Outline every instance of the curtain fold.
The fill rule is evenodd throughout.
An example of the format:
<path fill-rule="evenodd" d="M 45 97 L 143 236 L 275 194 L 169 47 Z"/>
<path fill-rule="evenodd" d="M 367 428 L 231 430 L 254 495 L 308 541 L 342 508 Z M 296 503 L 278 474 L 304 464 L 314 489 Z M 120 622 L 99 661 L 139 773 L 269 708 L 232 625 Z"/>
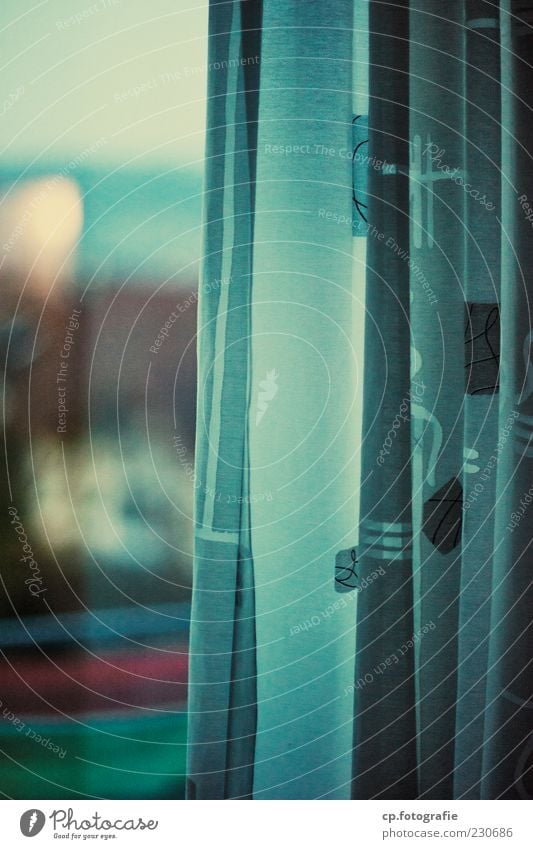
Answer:
<path fill-rule="evenodd" d="M 211 2 L 203 264 L 199 292 L 196 542 L 191 642 L 188 798 L 395 799 L 533 798 L 531 519 L 527 512 L 533 497 L 533 399 L 530 310 L 533 209 L 531 151 L 533 4 L 524 0 L 408 0 L 304 4 L 291 0 Z"/>
<path fill-rule="evenodd" d="M 257 717 L 256 688 L 254 568 L 250 542 L 248 452 L 246 421 L 249 398 L 250 289 L 253 248 L 253 217 L 260 58 L 261 4 L 214 2 L 210 9 L 209 66 L 215 69 L 209 80 L 208 119 L 204 216 L 206 250 L 204 254 L 199 293 L 199 386 L 197 411 L 195 572 L 190 649 L 189 744 L 187 793 L 190 798 L 247 798 L 252 794 L 255 739 Z"/>
<path fill-rule="evenodd" d="M 528 512 L 533 494 L 533 425 L 532 306 L 533 216 L 528 206 L 533 195 L 530 130 L 533 105 L 533 4 L 505 1 L 502 17 L 502 89 L 506 96 L 502 100 L 502 158 L 503 164 L 501 234 L 501 332 L 504 354 L 501 371 L 500 439 L 497 472 L 497 493 L 490 634 L 482 774 L 482 798 L 533 799 L 533 665 L 531 516 Z"/>
<path fill-rule="evenodd" d="M 409 66 L 409 9 L 407 0 L 396 4 L 394 15 L 386 15 L 376 4 L 370 6 L 369 29 L 369 159 L 386 165 L 371 169 L 368 188 L 368 211 L 364 403 L 361 482 L 359 561 L 364 565 L 381 566 L 384 574 L 360 594 L 358 607 L 355 703 L 356 716 L 353 794 L 367 799 L 377 787 L 393 798 L 412 798 L 416 793 L 416 730 L 414 660 L 412 652 L 399 657 L 395 653 L 413 635 L 412 529 L 410 447 L 409 427 L 398 428 L 385 462 L 379 451 L 388 450 L 388 433 L 403 403 L 407 410 L 410 387 L 409 267 L 403 255 L 409 251 Z M 377 666 L 393 658 L 386 676 L 377 671 Z"/>
<path fill-rule="evenodd" d="M 256 222 L 252 306 L 252 393 L 249 417 L 251 480 L 256 498 L 251 502 L 253 552 L 256 566 L 256 610 L 259 713 L 254 790 L 254 798 L 347 798 L 349 794 L 352 736 L 351 699 L 341 694 L 352 683 L 354 642 L 353 603 L 328 614 L 339 598 L 335 588 L 335 557 L 355 544 L 356 525 L 354 504 L 357 448 L 354 407 L 357 375 L 353 349 L 353 324 L 351 202 L 352 72 L 353 7 L 350 0 L 338 0 L 333 11 L 325 4 L 307 4 L 304 16 L 298 0 L 269 1 L 264 6 L 262 54 L 263 58 L 257 164 Z M 264 397 L 264 416 L 258 417 Z"/>

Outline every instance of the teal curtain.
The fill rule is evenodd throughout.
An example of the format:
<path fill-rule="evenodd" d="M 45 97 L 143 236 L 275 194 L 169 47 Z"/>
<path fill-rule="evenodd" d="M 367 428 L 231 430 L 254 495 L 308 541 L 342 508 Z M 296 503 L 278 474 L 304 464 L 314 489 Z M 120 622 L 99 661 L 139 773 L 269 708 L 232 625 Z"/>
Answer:
<path fill-rule="evenodd" d="M 530 553 L 533 449 L 530 291 L 533 197 L 530 141 L 532 86 L 533 2 L 473 0 L 334 0 L 326 2 L 211 0 L 203 263 L 199 295 L 199 375 L 196 462 L 196 550 L 190 654 L 188 797 L 218 799 L 402 799 L 533 798 L 532 558 Z"/>

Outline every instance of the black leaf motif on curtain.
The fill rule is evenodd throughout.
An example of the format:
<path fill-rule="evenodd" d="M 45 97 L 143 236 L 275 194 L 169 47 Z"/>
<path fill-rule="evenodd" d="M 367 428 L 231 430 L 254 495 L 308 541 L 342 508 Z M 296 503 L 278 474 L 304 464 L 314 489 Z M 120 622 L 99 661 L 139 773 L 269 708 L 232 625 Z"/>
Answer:
<path fill-rule="evenodd" d="M 347 592 L 356 589 L 360 586 L 360 580 L 355 568 L 357 563 L 356 548 L 352 548 L 338 552 L 335 561 L 335 588 L 337 592 Z"/>
<path fill-rule="evenodd" d="M 432 495 L 424 505 L 422 530 L 437 550 L 444 554 L 448 553 L 456 547 L 461 539 L 463 504 L 463 490 L 458 478 L 454 477 Z"/>
<path fill-rule="evenodd" d="M 466 394 L 491 394 L 499 390 L 500 340 L 500 316 L 499 305 L 495 303 L 467 303 L 465 317 L 465 377 L 466 381 L 465 390 Z"/>
<path fill-rule="evenodd" d="M 352 139 L 353 143 L 352 162 L 352 204 L 353 210 L 352 229 L 353 235 L 366 235 L 367 213 L 368 205 L 362 200 L 361 195 L 366 199 L 367 187 L 367 170 L 368 156 L 367 152 L 368 140 L 368 129 L 366 116 L 358 115 L 352 119 Z"/>

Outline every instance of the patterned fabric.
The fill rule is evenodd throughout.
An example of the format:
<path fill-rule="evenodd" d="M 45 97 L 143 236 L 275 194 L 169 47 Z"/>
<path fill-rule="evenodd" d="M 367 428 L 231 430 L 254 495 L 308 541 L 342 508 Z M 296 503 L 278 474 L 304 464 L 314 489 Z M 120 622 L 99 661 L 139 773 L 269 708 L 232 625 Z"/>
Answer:
<path fill-rule="evenodd" d="M 211 1 L 204 253 L 200 293 L 196 545 L 191 651 L 188 793 L 190 798 L 390 798 L 394 799 L 533 798 L 533 642 L 529 503 L 533 500 L 533 385 L 531 311 L 533 180 L 528 149 L 533 81 L 529 55 L 533 4 L 481 0 L 399 0 L 386 12 L 378 1 L 305 4 L 293 0 Z"/>

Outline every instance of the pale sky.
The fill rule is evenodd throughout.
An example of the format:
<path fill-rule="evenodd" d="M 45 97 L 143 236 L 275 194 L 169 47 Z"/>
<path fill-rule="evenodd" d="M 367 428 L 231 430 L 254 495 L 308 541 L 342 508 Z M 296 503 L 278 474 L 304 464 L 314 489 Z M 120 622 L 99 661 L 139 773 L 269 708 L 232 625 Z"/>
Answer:
<path fill-rule="evenodd" d="M 100 167 L 112 163 L 138 162 L 141 166 L 157 167 L 194 162 L 201 168 L 204 142 L 208 6 L 201 0 L 32 0 L 28 3 L 19 0 L 2 0 L 0 11 L 1 66 L 0 83 L 0 161 L 4 166 L 13 163 L 67 161 L 90 149 L 86 164 Z"/>

